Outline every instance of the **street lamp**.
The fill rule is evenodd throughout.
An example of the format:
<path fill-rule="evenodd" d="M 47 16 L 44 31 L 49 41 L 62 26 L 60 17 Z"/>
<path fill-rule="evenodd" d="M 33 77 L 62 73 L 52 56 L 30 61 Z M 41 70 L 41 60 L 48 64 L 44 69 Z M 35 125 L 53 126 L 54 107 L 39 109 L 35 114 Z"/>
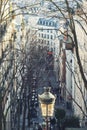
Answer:
<path fill-rule="evenodd" d="M 54 108 L 55 102 L 56 97 L 50 92 L 50 87 L 44 87 L 44 93 L 40 95 L 37 96 L 39 96 L 39 100 L 42 114 L 42 116 L 46 118 L 46 130 L 48 130 L 49 129 L 48 124 L 48 118 L 53 116 L 54 112 Z"/>

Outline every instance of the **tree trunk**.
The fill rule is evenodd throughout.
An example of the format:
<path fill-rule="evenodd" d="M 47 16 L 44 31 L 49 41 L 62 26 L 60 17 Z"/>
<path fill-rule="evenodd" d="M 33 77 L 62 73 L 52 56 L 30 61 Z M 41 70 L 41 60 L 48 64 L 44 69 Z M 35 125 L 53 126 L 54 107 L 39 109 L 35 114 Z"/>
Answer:
<path fill-rule="evenodd" d="M 0 129 L 2 130 L 2 94 L 0 94 Z"/>

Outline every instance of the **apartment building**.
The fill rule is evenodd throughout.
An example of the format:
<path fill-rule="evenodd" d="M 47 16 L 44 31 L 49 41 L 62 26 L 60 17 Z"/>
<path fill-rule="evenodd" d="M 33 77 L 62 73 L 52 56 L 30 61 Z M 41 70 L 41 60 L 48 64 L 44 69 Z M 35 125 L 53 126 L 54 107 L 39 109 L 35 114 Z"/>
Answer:
<path fill-rule="evenodd" d="M 62 83 L 61 86 L 62 88 L 64 85 L 65 90 L 61 93 L 63 93 L 63 96 L 65 91 L 65 95 L 64 100 L 65 98 L 67 102 L 71 103 L 72 109 L 75 115 L 80 117 L 81 121 L 81 123 L 84 123 L 85 126 L 86 119 L 87 109 L 87 91 L 84 87 L 84 84 L 82 79 L 81 74 L 78 63 L 74 46 L 71 46 L 74 44 L 69 44 L 73 42 L 67 37 L 63 37 L 62 44 L 61 54 L 61 58 L 60 58 L 61 63 L 60 65 L 62 66 L 60 71 L 61 73 L 60 79 Z M 86 26 L 85 20 L 80 19 L 77 15 L 77 12 L 81 15 L 83 14 L 79 8 L 78 11 L 76 11 L 76 15 L 74 16 L 75 22 L 75 27 L 78 44 L 78 47 L 80 59 L 81 61 L 85 76 L 87 79 L 86 71 L 87 73 L 87 69 L 86 59 L 87 55 L 86 50 L 87 46 L 86 45 L 87 37 L 86 32 L 87 24 Z M 79 21 L 83 27 L 85 29 L 81 29 L 83 28 L 75 21 Z M 68 34 L 72 36 L 72 35 L 68 28 Z M 63 32 L 67 33 L 67 31 L 64 30 Z M 86 6 L 86 3 L 85 4 Z M 83 119 L 83 122 L 82 121 Z"/>
<path fill-rule="evenodd" d="M 56 72 L 57 78 L 56 78 L 58 81 L 58 66 L 59 50 L 60 45 L 59 42 L 58 35 L 59 31 L 58 33 L 59 24 L 57 20 L 52 18 L 48 18 L 37 16 L 31 16 L 28 21 L 29 27 L 30 29 L 36 32 L 36 39 L 37 37 L 36 43 L 36 47 L 39 48 L 46 48 L 47 51 L 52 53 L 54 58 L 54 71 Z"/>
<path fill-rule="evenodd" d="M 17 102 L 15 94 L 17 89 L 16 81 L 15 77 L 16 73 L 16 66 L 17 62 L 16 55 L 16 43 L 18 30 L 18 26 L 15 19 L 13 10 L 13 6 L 11 2 L 9 1 L 7 2 L 5 6 L 3 5 L 5 4 L 3 0 L 2 5 L 2 11 L 4 12 L 0 12 L 3 14 L 1 19 L 0 20 L 0 102 L 1 100 L 0 105 L 1 114 L 3 113 L 6 117 L 6 126 L 7 130 L 9 130 L 13 127 L 11 126 L 12 124 L 13 118 L 14 118 L 12 114 L 14 109 L 13 110 L 16 100 Z M 0 128 L 3 129 L 2 117 L 0 114 Z M 20 24 L 19 24 L 20 26 L 22 25 Z M 21 18 L 20 15 L 19 17 Z M 4 7 L 6 8 L 3 8 Z"/>
<path fill-rule="evenodd" d="M 77 63 L 77 60 L 75 56 L 74 67 L 74 71 L 76 72 L 74 72 L 76 79 L 75 78 L 77 85 L 76 84 L 73 86 L 74 90 L 73 89 L 74 93 L 74 97 L 76 101 L 82 109 L 83 111 L 82 113 L 81 109 L 74 103 L 74 111 L 76 115 L 80 116 L 81 119 L 85 120 L 85 119 L 87 120 L 85 116 L 87 113 L 87 109 L 86 111 L 87 107 L 87 91 L 84 86 L 84 82 L 83 81 L 80 72 L 81 74 L 79 67 Z M 87 58 L 87 53 L 86 49 L 87 51 L 87 46 L 86 44 L 87 40 L 87 36 L 85 32 L 84 29 L 85 30 L 87 30 L 87 24 L 86 26 L 85 21 L 81 20 L 80 18 L 76 17 L 76 19 L 80 21 L 82 25 L 83 26 L 84 30 L 82 29 L 81 26 L 79 26 L 76 22 L 75 24 L 77 37 L 78 41 L 78 45 L 79 53 L 80 58 L 84 73 L 84 74 L 87 80 L 87 68 L 86 70 L 87 66 L 86 60 Z M 78 31 L 79 29 L 79 33 Z"/>
<path fill-rule="evenodd" d="M 59 57 L 60 65 L 60 76 L 59 81 L 60 79 L 61 94 L 64 99 L 66 102 L 66 106 L 68 109 L 72 109 L 72 99 L 71 101 L 72 96 L 72 92 L 73 76 L 72 71 L 74 68 L 74 60 L 73 55 L 74 55 L 72 43 L 71 39 L 68 35 L 68 31 L 66 29 L 62 28 L 61 29 L 64 33 L 63 37 L 61 34 L 60 45 L 60 59 Z M 64 22 L 63 24 L 65 24 Z"/>

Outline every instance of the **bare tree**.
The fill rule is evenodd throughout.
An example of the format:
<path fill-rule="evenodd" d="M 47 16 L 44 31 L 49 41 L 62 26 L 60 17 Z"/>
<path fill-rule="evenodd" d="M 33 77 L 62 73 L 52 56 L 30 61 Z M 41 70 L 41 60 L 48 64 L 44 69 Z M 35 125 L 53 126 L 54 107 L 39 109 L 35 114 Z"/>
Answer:
<path fill-rule="evenodd" d="M 84 86 L 87 90 L 87 80 L 83 70 L 81 59 L 79 53 L 79 46 L 78 42 L 79 42 L 77 38 L 77 34 L 75 26 L 75 22 L 77 22 L 77 23 L 83 30 L 86 35 L 87 35 L 86 29 L 82 23 L 82 21 L 81 22 L 75 19 L 76 16 L 78 16 L 81 21 L 82 19 L 83 20 L 85 25 L 87 25 L 86 18 L 87 20 L 86 12 L 85 12 L 83 7 L 81 5 L 77 0 L 74 0 L 75 4 L 78 4 L 79 6 L 80 7 L 74 10 L 70 7 L 70 4 L 68 0 L 64 0 L 66 1 L 64 3 L 66 7 L 64 9 L 53 1 L 54 0 L 46 0 L 52 3 L 55 8 L 55 11 L 60 13 L 61 13 L 62 20 L 63 18 L 66 22 L 67 21 L 69 20 L 69 24 L 68 25 L 71 32 L 71 35 L 70 35 L 72 42 L 73 45 L 74 43 L 75 53 L 76 51 L 77 63 L 78 63 L 81 76 L 84 82 Z M 73 14 L 72 12 L 73 10 Z M 57 8 L 57 11 L 56 10 Z"/>
<path fill-rule="evenodd" d="M 13 18 L 14 20 L 16 16 L 20 15 L 24 15 L 29 14 L 29 10 L 35 5 L 29 5 L 25 6 L 25 4 L 23 7 L 16 5 L 18 4 L 13 5 L 10 0 L 0 0 L 0 74 L 1 78 L 0 83 L 1 83 L 0 96 L 0 127 L 2 130 L 2 119 L 4 124 L 3 129 L 6 129 L 6 117 L 9 110 L 13 105 L 16 101 L 17 99 L 15 98 L 17 93 L 18 93 L 18 88 L 19 88 L 20 86 L 22 90 L 23 83 L 19 83 L 21 82 L 17 80 L 18 78 L 14 76 L 18 75 L 16 76 L 21 75 L 18 77 L 21 77 L 20 80 L 23 81 L 23 76 L 24 59 L 23 59 L 22 63 L 19 59 L 19 62 L 17 61 L 18 59 L 14 59 L 18 57 L 17 55 L 19 55 L 20 57 L 20 53 L 18 52 L 21 52 L 21 55 L 22 56 L 24 52 L 22 49 L 18 51 L 18 50 L 19 49 L 15 50 L 14 44 L 16 37 L 16 32 L 12 32 L 11 37 L 8 37 L 8 40 L 5 40 L 4 36 L 9 35 L 7 31 L 9 26 L 12 22 Z M 11 100 L 10 104 L 4 114 L 5 106 L 4 107 L 6 100 L 7 102 L 7 98 L 9 94 L 9 92 L 11 96 L 13 96 Z M 15 84 L 15 80 L 18 84 L 18 86 L 17 90 L 15 90 L 14 86 Z M 18 71 L 19 69 L 21 73 L 17 73 Z M 35 4 L 38 5 L 39 3 Z M 21 67 L 21 71 L 20 69 Z M 15 91 L 15 95 L 14 93 Z M 18 102 L 17 104 L 19 104 Z M 21 74 L 22 73 L 22 76 Z"/>
<path fill-rule="evenodd" d="M 81 50 L 78 36 L 79 30 L 78 32 L 76 27 L 79 26 L 79 28 L 81 28 L 84 35 L 85 39 L 87 38 L 87 19 L 86 21 L 87 17 L 87 11 L 85 7 L 83 6 L 83 2 L 84 2 L 83 0 L 81 4 L 81 2 L 77 0 L 73 0 L 74 5 L 72 8 L 72 5 L 69 0 L 66 0 L 62 2 L 62 5 L 59 4 L 53 0 L 45 0 L 50 3 L 51 7 L 50 11 L 49 9 L 49 14 L 48 16 L 56 18 L 64 21 L 65 22 L 64 27 L 65 25 L 65 31 L 68 33 L 65 33 L 60 30 L 59 30 L 64 37 L 72 39 L 71 40 L 72 46 L 74 49 L 74 54 L 76 55 L 76 59 L 74 56 L 75 63 L 76 62 L 78 67 L 76 68 L 79 68 L 79 71 L 75 69 L 74 72 L 75 73 L 71 75 L 73 75 L 76 87 L 78 88 L 82 97 L 85 107 L 85 109 L 83 109 L 81 105 L 80 106 L 72 96 L 68 90 L 66 90 L 71 96 L 74 101 L 81 110 L 84 116 L 86 117 L 87 115 L 87 111 L 86 98 L 85 100 L 83 89 L 87 91 L 87 79 L 86 72 L 84 72 L 84 68 L 83 61 L 81 55 Z M 86 49 L 86 45 L 84 48 L 84 43 L 81 43 L 81 47 L 82 45 L 84 49 L 82 50 L 85 51 Z M 71 69 L 70 69 L 69 62 L 67 66 L 68 67 L 72 73 L 73 73 Z M 83 83 L 84 84 L 79 83 L 81 82 L 81 78 Z M 84 63 L 85 64 L 87 64 L 85 60 Z M 83 42 L 85 42 L 84 39 Z M 77 79 L 78 76 L 78 81 Z M 66 40 L 65 42 L 67 42 Z M 82 87 L 83 85 L 83 88 Z"/>

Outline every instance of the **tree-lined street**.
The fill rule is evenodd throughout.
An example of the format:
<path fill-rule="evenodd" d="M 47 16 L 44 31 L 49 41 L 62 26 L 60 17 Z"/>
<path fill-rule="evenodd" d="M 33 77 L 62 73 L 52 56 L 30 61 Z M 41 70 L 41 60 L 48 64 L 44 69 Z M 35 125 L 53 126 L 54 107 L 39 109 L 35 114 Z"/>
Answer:
<path fill-rule="evenodd" d="M 31 60 L 31 64 L 35 66 L 31 66 L 29 67 L 34 69 L 31 69 L 31 80 L 28 79 L 28 74 L 30 73 L 26 74 L 25 80 L 26 78 L 26 88 L 23 89 L 25 90 L 21 93 L 22 101 L 20 98 L 19 103 L 20 101 L 18 109 L 17 107 L 17 112 L 15 116 L 16 123 L 15 121 L 14 124 L 13 130 L 16 129 L 18 130 L 19 128 L 24 130 L 29 130 L 31 127 L 31 129 L 35 127 L 35 130 L 38 129 L 39 123 L 42 126 L 45 122 L 43 117 L 41 115 L 41 111 L 39 106 L 38 95 L 39 94 L 43 92 L 43 90 L 44 86 L 48 86 L 51 87 L 51 91 L 55 96 L 56 94 L 56 103 L 55 108 L 65 109 L 68 115 L 70 113 L 72 116 L 72 111 L 67 109 L 66 103 L 64 99 L 61 96 L 61 91 L 59 91 L 59 84 L 56 80 L 55 73 L 52 69 L 45 69 L 47 68 L 47 64 L 45 63 L 49 62 L 46 60 L 43 62 L 45 58 L 46 57 L 42 57 L 40 62 L 40 60 L 38 64 L 38 59 L 40 59 L 40 58 L 41 54 L 39 53 L 38 57 L 39 58 L 35 59 L 33 54 L 32 56 L 34 60 L 34 64 L 32 64 L 33 60 Z M 54 126 L 54 127 L 52 128 L 53 130 L 55 126 L 55 130 L 57 125 L 55 122 L 53 125 L 51 123 L 51 127 Z M 29 83 L 32 87 L 31 89 L 29 85 Z M 42 52 L 40 52 L 43 53 L 43 49 Z M 19 120 L 19 125 L 18 123 Z M 20 115 L 19 113 L 20 111 Z M 28 70 L 27 71 L 28 73 Z"/>
<path fill-rule="evenodd" d="M 87 128 L 87 59 L 87 44 L 86 46 L 87 38 L 87 10 L 86 8 L 87 4 L 87 0 L 34 0 L 30 1 L 24 0 L 0 0 L 0 130 L 64 130 L 68 127 L 73 128 Z M 49 94 L 53 94 L 56 100 L 49 96 Z M 43 105 L 43 112 L 47 114 L 44 116 L 41 111 Z M 51 108 L 54 114 L 50 116 L 49 113 L 51 113 Z M 42 95 L 41 100 L 38 95 Z"/>

